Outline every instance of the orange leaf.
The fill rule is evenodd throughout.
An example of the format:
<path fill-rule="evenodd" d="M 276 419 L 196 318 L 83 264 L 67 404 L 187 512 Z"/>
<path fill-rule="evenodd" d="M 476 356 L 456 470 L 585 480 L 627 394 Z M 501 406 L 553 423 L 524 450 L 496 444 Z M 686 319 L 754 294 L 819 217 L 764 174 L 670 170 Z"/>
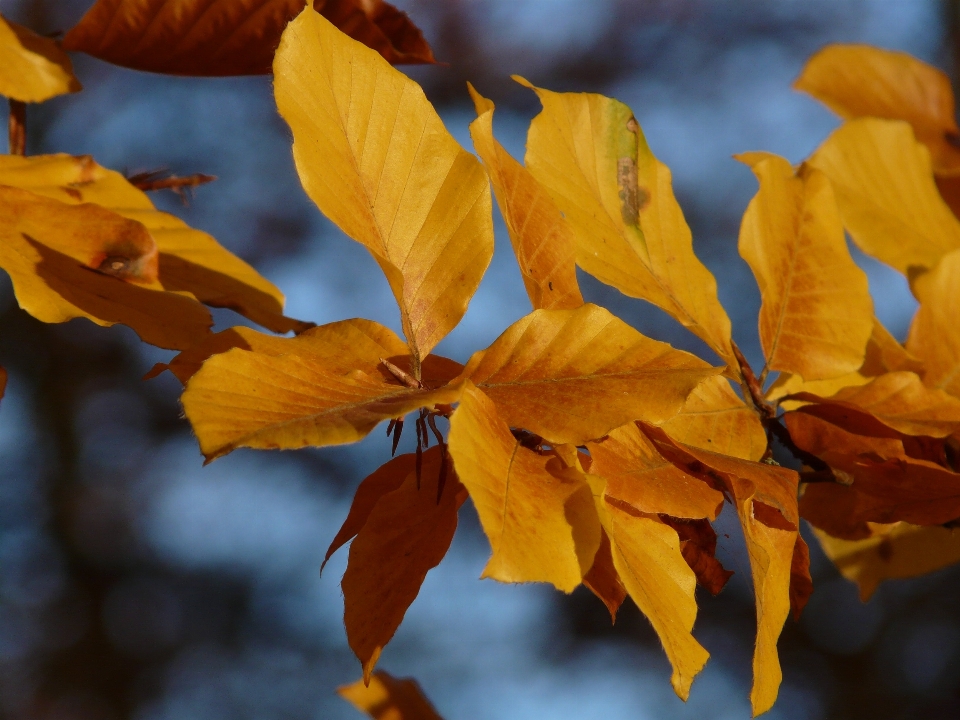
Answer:
<path fill-rule="evenodd" d="M 304 189 L 320 210 L 350 237 L 367 247 L 383 270 L 400 307 L 402 326 L 418 369 L 420 360 L 460 321 L 493 254 L 493 233 L 489 184 L 480 162 L 454 140 L 417 84 L 393 68 L 375 52 L 349 38 L 308 7 L 285 30 L 275 60 L 275 94 L 279 110 L 294 134 L 293 155 Z"/>
<path fill-rule="evenodd" d="M 924 384 L 932 388 L 940 389 L 956 397 L 960 397 L 960 328 L 957 323 L 960 316 L 960 249 L 944 256 L 936 268 L 922 278 L 919 287 L 921 304 L 911 326 L 907 344 L 908 350 L 922 359 L 925 365 Z"/>
<path fill-rule="evenodd" d="M 139 70 L 189 76 L 230 76 L 270 73 L 273 56 L 284 28 L 303 8 L 304 0 L 183 0 L 171 4 L 166 0 L 98 0 L 64 38 L 63 43 L 67 50 L 84 52 L 111 63 Z M 435 58 L 422 35 L 405 14 L 381 0 L 315 0 L 313 6 L 344 32 L 376 50 L 392 63 L 433 63 Z"/>
<path fill-rule="evenodd" d="M 761 291 L 762 303 L 759 318 L 760 339 L 769 369 L 797 374 L 809 381 L 837 377 L 860 368 L 873 325 L 873 307 L 865 273 L 854 263 L 847 246 L 832 187 L 823 172 L 803 167 L 796 176 L 790 164 L 781 157 L 766 153 L 749 153 L 736 157 L 753 169 L 761 188 L 751 201 L 742 219 L 738 251 L 751 267 Z"/>
<path fill-rule="evenodd" d="M 592 566 L 581 582 L 604 603 L 610 613 L 612 623 L 615 623 L 617 612 L 627 595 L 627 591 L 614 565 L 609 538 L 605 530 L 601 529 L 601 541 Z"/>
<path fill-rule="evenodd" d="M 526 289 L 534 309 L 571 309 L 584 304 L 577 281 L 575 255 L 576 239 L 572 228 L 539 182 L 495 140 L 492 127 L 494 104 L 481 96 L 467 83 L 479 117 L 469 126 L 474 145 L 490 177 L 511 241 Z"/>
<path fill-rule="evenodd" d="M 448 474 L 443 493 L 437 502 L 442 448 L 436 445 L 424 453 L 421 477 L 418 482 L 415 471 L 408 474 L 400 487 L 384 495 L 374 506 L 350 547 L 347 569 L 342 580 L 345 609 L 344 620 L 350 646 L 363 665 L 364 681 L 368 683 L 382 649 L 393 636 L 409 606 L 416 597 L 427 572 L 440 562 L 450 546 L 457 524 L 457 511 L 466 497 L 465 490 Z"/>
<path fill-rule="evenodd" d="M 451 419 L 449 446 L 459 478 L 469 492 L 491 545 L 492 555 L 481 576 L 505 582 L 548 582 L 567 594 L 576 588 L 592 565 L 600 543 L 600 527 L 589 486 L 579 477 L 565 475 L 563 463 L 552 455 L 542 455 L 521 445 L 498 415 L 494 403 L 469 382 Z"/>
<path fill-rule="evenodd" d="M 22 102 L 39 103 L 62 94 L 80 91 L 82 87 L 74 75 L 70 59 L 55 40 L 38 35 L 29 29 L 0 17 L 0 95 Z"/>
<path fill-rule="evenodd" d="M 376 720 L 442 720 L 424 695 L 418 683 L 411 678 L 396 679 L 383 671 L 377 671 L 370 677 L 368 685 L 362 679 L 350 685 L 338 687 L 337 693 L 351 703 L 359 710 L 368 714 Z"/>
<path fill-rule="evenodd" d="M 395 378 L 379 360 L 403 354 L 404 344 L 390 330 L 369 321 L 350 321 L 328 332 L 320 332 L 322 351 L 316 352 L 317 339 L 301 336 L 283 339 L 288 352 L 276 355 L 236 348 L 209 358 L 188 382 L 182 400 L 185 412 L 192 425 L 208 462 L 239 447 L 294 449 L 310 445 L 320 446 L 353 442 L 362 438 L 383 420 L 399 417 L 418 408 L 457 402 L 460 387 L 451 386 L 435 389 L 406 387 Z M 357 359 L 350 368 L 330 359 L 339 351 L 347 362 Z"/>
<path fill-rule="evenodd" d="M 688 565 L 696 575 L 698 584 L 706 588 L 715 597 L 734 573 L 725 569 L 715 556 L 717 541 L 716 533 L 708 520 L 702 519 L 696 520 L 682 519 L 661 515 L 660 519 L 675 530 L 678 534 L 682 554 Z"/>
<path fill-rule="evenodd" d="M 811 57 L 793 86 L 820 100 L 845 119 L 872 117 L 906 121 L 911 125 L 917 138 L 929 148 L 937 171 L 947 171 L 960 167 L 960 151 L 956 144 L 960 137 L 955 117 L 954 96 L 950 80 L 945 73 L 905 53 L 885 50 L 864 45 L 837 45 L 827 46 Z"/>
<path fill-rule="evenodd" d="M 810 562 L 809 549 L 803 538 L 798 534 L 794 550 L 791 567 L 790 590 L 790 601 L 791 609 L 794 620 L 798 621 L 804 608 L 813 592 L 813 583 L 810 574 Z"/>
<path fill-rule="evenodd" d="M 565 443 L 577 444 L 601 437 L 614 428 L 640 418 L 658 424 L 677 414 L 692 390 L 705 379 L 720 372 L 694 356 L 648 338 L 598 306 L 588 304 L 573 310 L 537 310 L 513 324 L 486 350 L 474 354 L 463 373 L 496 403 L 499 414 L 509 426 L 525 428 L 556 444 Z"/>

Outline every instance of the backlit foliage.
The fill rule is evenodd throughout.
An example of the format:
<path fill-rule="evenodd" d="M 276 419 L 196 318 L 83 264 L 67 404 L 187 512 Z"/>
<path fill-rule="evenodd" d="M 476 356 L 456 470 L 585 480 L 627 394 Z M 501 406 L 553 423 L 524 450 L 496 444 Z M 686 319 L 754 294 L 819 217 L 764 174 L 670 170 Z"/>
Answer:
<path fill-rule="evenodd" d="M 283 316 L 281 292 L 209 236 L 156 209 L 141 188 L 187 187 L 207 179 L 128 179 L 87 157 L 23 155 L 24 105 L 81 88 L 59 43 L 0 19 L 0 91 L 11 99 L 11 154 L 0 157 L 0 259 L 23 309 L 46 323 L 85 317 L 100 325 L 127 324 L 147 343 L 181 352 L 151 374 L 169 369 L 184 385 L 182 404 L 208 462 L 239 447 L 288 449 L 357 442 L 384 422 L 396 448 L 404 428 L 416 437 L 416 452 L 395 456 L 359 484 L 352 508 L 325 557 L 351 543 L 343 588 L 347 639 L 363 667 L 363 680 L 339 692 L 373 718 L 438 718 L 414 684 L 373 670 L 427 574 L 448 552 L 463 504 L 470 499 L 493 550 L 482 576 L 509 583 L 544 582 L 567 594 L 583 583 L 615 614 L 629 595 L 657 631 L 673 669 L 672 685 L 683 700 L 709 656 L 694 636 L 697 585 L 718 594 L 731 574 L 715 557 L 717 538 L 711 524 L 728 505 L 743 528 L 756 597 L 757 629 L 751 698 L 755 715 L 772 708 L 782 679 L 776 644 L 787 615 L 798 616 L 812 591 L 808 549 L 798 533 L 801 516 L 812 524 L 824 550 L 867 599 L 881 581 L 930 572 L 960 559 L 960 377 L 960 149 L 951 84 L 941 72 L 905 55 L 862 46 L 829 46 L 811 59 L 795 85 L 838 112 L 845 122 L 799 167 L 765 151 L 739 154 L 760 185 L 744 214 L 738 245 L 761 290 L 759 334 L 766 365 L 756 374 L 735 345 L 714 277 L 693 252 L 691 233 L 672 190 L 671 171 L 654 156 L 628 106 L 597 94 L 551 92 L 516 77 L 544 106 L 530 125 L 524 163 L 512 158 L 494 137 L 494 104 L 469 86 L 478 117 L 469 127 L 478 158 L 455 142 L 418 85 L 389 63 L 434 61 L 430 49 L 407 17 L 380 0 L 256 1 L 99 0 L 61 44 L 132 68 L 186 75 L 237 75 L 273 71 L 277 105 L 293 134 L 292 154 L 306 194 L 345 234 L 368 249 L 394 292 L 404 338 L 368 319 L 348 319 L 318 327 Z M 504 218 L 533 310 L 463 364 L 431 352 L 460 321 L 493 255 L 493 195 Z M 663 309 L 716 353 L 708 361 L 647 337 L 580 295 L 575 268 Z M 866 278 L 849 254 L 846 233 L 860 249 L 906 275 L 920 306 L 903 346 L 876 320 Z M 281 337 L 240 326 L 214 334 L 207 306 L 230 308 Z M 771 460 L 775 441 L 794 455 L 797 471 Z"/>

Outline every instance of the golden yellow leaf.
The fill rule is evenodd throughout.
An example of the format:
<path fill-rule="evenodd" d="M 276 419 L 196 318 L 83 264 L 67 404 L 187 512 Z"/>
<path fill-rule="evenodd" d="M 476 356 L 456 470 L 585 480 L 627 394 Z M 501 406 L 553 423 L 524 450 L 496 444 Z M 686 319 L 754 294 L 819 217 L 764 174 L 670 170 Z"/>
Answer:
<path fill-rule="evenodd" d="M 420 478 L 415 471 L 409 473 L 399 488 L 382 496 L 373 508 L 350 547 L 347 568 L 341 584 L 344 595 L 344 621 L 350 646 L 362 664 L 365 682 L 370 683 L 371 674 L 383 648 L 393 636 L 409 606 L 416 597 L 428 571 L 439 564 L 450 546 L 457 524 L 457 512 L 467 494 L 449 471 L 438 503 L 438 485 L 441 475 L 442 446 L 434 446 L 424 453 Z"/>
<path fill-rule="evenodd" d="M 945 255 L 935 269 L 924 276 L 920 296 L 921 304 L 911 326 L 906 348 L 924 361 L 925 368 L 922 381 L 929 387 L 941 389 L 956 397 L 960 397 L 960 324 L 960 249 Z"/>
<path fill-rule="evenodd" d="M 639 512 L 654 515 L 662 513 L 677 518 L 716 518 L 723 504 L 723 495 L 699 478 L 686 473 L 661 456 L 653 444 L 633 422 L 611 431 L 605 439 L 587 444 L 592 460 L 591 472 L 603 477 L 606 482 L 605 495 L 634 507 Z"/>
<path fill-rule="evenodd" d="M 546 188 L 575 231 L 577 242 L 577 263 L 587 272 L 631 297 L 641 298 L 659 306 L 703 340 L 732 368 L 738 367 L 731 348 L 730 321 L 717 297 L 715 278 L 693 253 L 692 236 L 673 193 L 670 170 L 654 157 L 629 107 L 617 101 L 600 95 L 581 93 L 557 93 L 535 87 L 517 76 L 516 81 L 536 91 L 544 110 L 530 124 L 525 164 L 535 178 Z"/>
<path fill-rule="evenodd" d="M 747 406 L 731 387 L 728 379 L 716 375 L 701 382 L 688 397 L 680 412 L 661 426 L 671 437 L 679 442 L 723 454 L 748 460 L 759 460 L 765 452 L 767 445 L 766 433 L 756 411 Z"/>
<path fill-rule="evenodd" d="M 751 167 L 761 186 L 743 216 L 739 239 L 739 252 L 750 266 L 761 290 L 762 304 L 759 317 L 760 340 L 769 369 L 797 374 L 809 381 L 829 379 L 855 371 L 861 366 L 873 324 L 873 306 L 865 273 L 855 264 L 848 249 L 832 188 L 824 173 L 812 168 L 801 168 L 797 175 L 787 160 L 768 153 L 747 153 L 737 158 Z"/>
<path fill-rule="evenodd" d="M 904 122 L 865 118 L 848 122 L 832 133 L 808 161 L 810 165 L 824 172 L 832 182 L 843 223 L 860 249 L 905 274 L 915 274 L 934 267 L 944 254 L 960 247 L 960 223 L 941 197 L 933 180 L 929 151 L 917 141 L 910 126 Z"/>
<path fill-rule="evenodd" d="M 58 154 L 29 157 L 0 156 L 0 185 L 8 185 L 68 204 L 95 203 L 142 224 L 154 240 L 159 254 L 158 278 L 163 289 L 176 292 L 187 292 L 209 306 L 230 308 L 275 332 L 302 331 L 311 325 L 282 316 L 284 297 L 280 291 L 249 265 L 225 249 L 210 235 L 192 228 L 175 216 L 157 211 L 145 193 L 130 184 L 121 174 L 98 165 L 90 157 Z"/>
<path fill-rule="evenodd" d="M 582 479 L 563 475 L 563 462 L 551 454 L 540 454 L 521 445 L 498 415 L 495 404 L 473 385 L 467 383 L 451 421 L 449 445 L 458 476 L 470 494 L 492 548 L 492 555 L 481 575 L 503 582 L 549 582 L 563 592 L 572 592 L 592 566 L 600 543 L 600 527 L 589 486 Z"/>
<path fill-rule="evenodd" d="M 177 0 L 176 4 L 163 0 L 98 0 L 63 40 L 67 50 L 85 52 L 114 64 L 145 71 L 193 76 L 226 76 L 270 73 L 273 56 L 285 25 L 303 9 L 305 0 Z M 434 63 L 432 52 L 419 31 L 406 15 L 382 0 L 313 0 L 312 6 L 345 32 L 381 53 L 390 63 Z"/>
<path fill-rule="evenodd" d="M 890 51 L 864 45 L 848 45 L 834 44 L 823 48 L 809 59 L 794 87 L 817 98 L 846 120 L 867 117 L 906 121 L 911 125 L 918 140 L 926 145 L 931 153 L 935 170 L 948 171 L 960 167 L 960 149 L 956 144 L 960 134 L 956 121 L 954 96 L 950 80 L 944 72 L 905 53 Z"/>
<path fill-rule="evenodd" d="M 104 327 L 120 322 L 133 328 L 144 341 L 161 347 L 183 349 L 201 341 L 208 333 L 212 320 L 207 310 L 190 296 L 166 292 L 158 282 L 158 255 L 155 241 L 142 225 L 93 204 L 70 205 L 16 188 L 0 185 L 0 266 L 10 275 L 19 306 L 41 321 L 57 323 L 83 316 Z"/>
<path fill-rule="evenodd" d="M 310 445 L 319 446 L 347 443 L 362 439 L 381 421 L 402 416 L 418 408 L 457 402 L 460 386 L 448 386 L 436 389 L 407 387 L 399 382 L 379 360 L 393 358 L 409 360 L 401 341 L 389 330 L 369 321 L 351 321 L 313 336 L 280 339 L 287 349 L 283 354 L 273 355 L 280 343 L 271 343 L 264 353 L 236 348 L 210 357 L 188 381 L 181 401 L 208 462 L 239 447 L 294 449 Z"/>
<path fill-rule="evenodd" d="M 578 444 L 601 437 L 614 428 L 636 419 L 660 424 L 677 414 L 689 394 L 701 381 L 720 372 L 694 356 L 648 338 L 598 306 L 588 304 L 573 310 L 537 310 L 511 325 L 487 350 L 478 352 L 469 361 L 463 373 L 496 403 L 499 414 L 509 426 L 526 428 L 555 444 L 565 443 Z"/>
<path fill-rule="evenodd" d="M 856 540 L 845 540 L 832 537 L 824 531 L 813 529 L 823 550 L 844 576 L 859 586 L 861 600 L 865 602 L 870 598 L 880 583 L 885 580 L 920 576 L 960 562 L 960 531 L 936 526 L 923 527 L 901 522 L 888 525 L 874 525 L 874 534 L 866 539 Z"/>
<path fill-rule="evenodd" d="M 0 14 L 0 95 L 22 102 L 40 103 L 61 94 L 79 92 L 83 88 L 73 73 L 70 59 L 55 40 L 41 36 L 18 24 L 7 20 Z"/>
<path fill-rule="evenodd" d="M 467 83 L 479 117 L 469 126 L 474 145 L 488 173 L 511 240 L 525 286 L 534 309 L 566 309 L 579 307 L 583 302 L 576 276 L 576 239 L 572 228 L 540 183 L 495 140 L 492 126 L 494 107 L 492 102 L 481 96 Z"/>
<path fill-rule="evenodd" d="M 418 683 L 411 678 L 396 679 L 383 671 L 377 671 L 370 677 L 368 685 L 362 679 L 350 685 L 342 686 L 337 689 L 338 694 L 351 703 L 359 710 L 368 714 L 376 720 L 442 720 L 424 695 Z"/>
<path fill-rule="evenodd" d="M 493 254 L 493 235 L 489 184 L 479 161 L 456 143 L 417 84 L 394 69 L 379 54 L 352 40 L 308 7 L 285 30 L 274 63 L 277 107 L 292 129 L 294 158 L 304 189 L 325 215 L 372 253 L 387 277 L 400 308 L 403 329 L 417 364 L 459 322 Z"/>

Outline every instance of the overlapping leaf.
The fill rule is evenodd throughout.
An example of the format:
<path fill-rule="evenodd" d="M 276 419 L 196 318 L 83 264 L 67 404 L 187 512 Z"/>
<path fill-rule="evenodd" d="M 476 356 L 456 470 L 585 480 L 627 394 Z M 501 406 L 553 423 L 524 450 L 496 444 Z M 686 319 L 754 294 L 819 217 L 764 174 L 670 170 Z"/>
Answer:
<path fill-rule="evenodd" d="M 730 322 L 716 295 L 716 280 L 693 253 L 691 233 L 673 193 L 670 170 L 653 156 L 630 109 L 616 100 L 587 93 L 557 93 L 534 87 L 520 78 L 514 79 L 535 90 L 544 106 L 530 126 L 525 164 L 535 178 L 546 188 L 575 231 L 577 242 L 577 263 L 589 274 L 631 296 L 641 298 L 662 308 L 706 342 L 730 367 L 738 367 L 731 347 Z"/>
<path fill-rule="evenodd" d="M 509 426 L 525 428 L 555 443 L 578 443 L 601 437 L 614 428 L 637 419 L 659 424 L 674 416 L 682 408 L 687 396 L 701 381 L 718 373 L 718 369 L 691 355 L 644 336 L 602 308 L 589 304 L 573 310 L 537 310 L 512 325 L 486 350 L 474 354 L 463 373 L 496 403 L 499 414 Z"/>
<path fill-rule="evenodd" d="M 612 623 L 616 621 L 617 613 L 628 593 L 614 565 L 610 540 L 605 530 L 601 529 L 601 542 L 594 559 L 593 564 L 588 572 L 583 578 L 583 584 L 596 596 L 603 602 L 610 614 Z"/>
<path fill-rule="evenodd" d="M 284 28 L 304 7 L 304 0 L 110 0 L 98 0 L 63 40 L 66 49 L 85 52 L 108 62 L 138 70 L 192 76 L 226 76 L 270 73 L 273 56 Z M 432 52 L 422 35 L 405 14 L 382 0 L 314 0 L 313 7 L 344 32 L 377 51 L 391 63 L 434 63 Z"/>
<path fill-rule="evenodd" d="M 923 380 L 928 387 L 940 389 L 956 397 L 960 397 L 960 310 L 960 249 L 944 255 L 936 268 L 925 276 L 918 287 L 921 304 L 911 326 L 906 349 L 923 360 L 925 369 Z"/>
<path fill-rule="evenodd" d="M 338 694 L 357 708 L 376 720 L 442 720 L 424 695 L 418 683 L 410 677 L 397 679 L 382 671 L 376 671 L 370 678 L 368 684 L 362 679 L 350 685 L 342 686 L 337 689 Z"/>
<path fill-rule="evenodd" d="M 495 140 L 492 126 L 494 105 L 468 86 L 479 117 L 469 126 L 474 145 L 487 170 L 512 243 L 524 283 L 534 309 L 566 309 L 579 307 L 583 303 L 576 277 L 576 239 L 572 228 L 540 183 Z"/>
<path fill-rule="evenodd" d="M 368 248 L 386 275 L 401 310 L 402 325 L 416 365 L 459 322 L 492 256 L 493 244 L 490 190 L 481 164 L 454 141 L 417 84 L 394 69 L 375 52 L 346 36 L 308 7 L 286 28 L 275 61 L 275 90 L 279 110 L 292 129 L 294 158 L 305 190 L 318 207 L 348 235 Z"/>
<path fill-rule="evenodd" d="M 785 159 L 766 153 L 751 153 L 737 157 L 753 170 L 760 184 L 759 192 L 751 201 L 743 217 L 739 241 L 740 254 L 750 265 L 761 291 L 762 303 L 759 318 L 760 338 L 768 369 L 798 374 L 806 380 L 824 380 L 852 372 L 861 366 L 873 325 L 873 309 L 865 273 L 857 267 L 849 253 L 831 185 L 822 172 L 804 166 L 797 175 Z"/>
<path fill-rule="evenodd" d="M 76 92 L 83 89 L 73 73 L 70 59 L 55 40 L 43 37 L 16 23 L 7 20 L 0 14 L 0 95 L 22 102 L 38 103 L 62 94 Z"/>

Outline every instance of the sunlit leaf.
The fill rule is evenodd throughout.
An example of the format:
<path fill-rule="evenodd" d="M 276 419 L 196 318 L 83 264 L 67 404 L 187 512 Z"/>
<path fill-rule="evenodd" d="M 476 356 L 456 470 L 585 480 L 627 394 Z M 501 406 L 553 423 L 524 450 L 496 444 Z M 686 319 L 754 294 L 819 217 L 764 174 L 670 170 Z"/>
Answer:
<path fill-rule="evenodd" d="M 960 249 L 945 255 L 935 269 L 923 277 L 920 289 L 921 304 L 911 326 L 907 344 L 908 350 L 923 360 L 925 368 L 922 381 L 929 387 L 941 389 L 956 397 L 960 397 Z"/>
<path fill-rule="evenodd" d="M 74 75 L 70 59 L 55 40 L 38 35 L 29 29 L 0 16 L 0 95 L 22 102 L 38 103 L 62 94 L 76 92 L 83 88 Z"/>
<path fill-rule="evenodd" d="M 418 683 L 410 677 L 397 679 L 382 671 L 376 671 L 369 679 L 369 685 L 362 679 L 350 685 L 342 686 L 337 689 L 338 694 L 357 708 L 376 720 L 442 720 L 424 695 Z"/>
<path fill-rule="evenodd" d="M 342 580 L 345 610 L 344 619 L 349 645 L 363 665 L 364 681 L 369 683 L 372 671 L 383 648 L 393 636 L 407 609 L 416 597 L 428 571 L 439 564 L 450 546 L 457 524 L 457 511 L 467 495 L 448 468 L 443 490 L 438 503 L 438 485 L 441 475 L 442 446 L 435 446 L 424 452 L 419 479 L 415 470 L 408 473 L 401 486 L 383 496 L 374 506 L 350 547 L 347 569 Z"/>
<path fill-rule="evenodd" d="M 944 254 L 960 247 L 960 223 L 941 197 L 933 180 L 929 151 L 917 141 L 909 125 L 904 122 L 865 118 L 848 122 L 834 132 L 808 160 L 810 165 L 824 172 L 832 182 L 844 225 L 860 249 L 905 274 L 915 274 L 934 267 Z"/>
<path fill-rule="evenodd" d="M 493 239 L 490 191 L 486 176 L 478 160 L 461 148 L 448 132 L 420 88 L 373 51 L 349 38 L 308 7 L 285 30 L 275 61 L 275 89 L 278 108 L 292 129 L 294 159 L 306 193 L 333 222 L 370 251 L 387 277 L 401 310 L 402 327 L 417 363 L 459 322 L 493 254 Z"/>
<path fill-rule="evenodd" d="M 577 263 L 587 272 L 631 297 L 642 298 L 660 307 L 701 338 L 732 367 L 738 367 L 732 351 L 729 319 L 717 297 L 715 279 L 693 253 L 691 233 L 673 193 L 670 170 L 654 157 L 629 107 L 617 101 L 600 95 L 581 93 L 557 93 L 534 87 L 520 77 L 515 80 L 535 90 L 544 106 L 529 127 L 525 164 L 536 179 L 546 188 L 575 231 L 577 242 Z"/>
<path fill-rule="evenodd" d="M 505 582 L 549 582 L 567 594 L 576 588 L 592 565 L 600 542 L 600 527 L 589 486 L 580 479 L 563 476 L 561 460 L 551 454 L 543 455 L 521 445 L 498 415 L 495 404 L 475 387 L 468 384 L 452 417 L 449 444 L 459 478 L 469 492 L 491 545 L 492 555 L 481 576 Z"/>
<path fill-rule="evenodd" d="M 573 310 L 538 310 L 511 325 L 487 350 L 474 354 L 463 373 L 496 403 L 499 414 L 509 426 L 525 428 L 555 443 L 579 443 L 601 437 L 614 428 L 640 418 L 658 424 L 677 414 L 689 394 L 701 381 L 720 372 L 694 356 L 648 338 L 598 306 L 588 304 Z"/>
<path fill-rule="evenodd" d="M 761 290 L 762 304 L 759 317 L 760 340 L 769 369 L 797 374 L 808 380 L 823 380 L 853 372 L 861 366 L 873 323 L 873 306 L 865 273 L 852 261 L 831 186 L 824 173 L 804 167 L 796 174 L 786 159 L 767 153 L 750 153 L 738 156 L 756 175 L 761 187 L 744 214 L 739 237 L 739 252 L 750 266 Z"/>
<path fill-rule="evenodd" d="M 270 73 L 273 56 L 284 28 L 304 7 L 304 0 L 119 0 L 98 0 L 75 27 L 66 34 L 63 43 L 67 50 L 81 51 L 115 64 L 139 70 L 189 76 L 226 76 Z M 344 32 L 379 52 L 389 61 L 395 63 L 434 63 L 432 52 L 419 31 L 406 15 L 382 0 L 314 0 L 313 6 Z"/>
<path fill-rule="evenodd" d="M 957 145 L 960 135 L 955 116 L 954 95 L 949 77 L 942 71 L 907 54 L 863 45 L 835 45 L 825 47 L 810 58 L 793 86 L 820 100 L 846 120 L 871 117 L 906 121 L 911 125 L 918 140 L 926 145 L 932 154 L 934 169 L 948 171 L 960 167 L 960 149 Z"/>
<path fill-rule="evenodd" d="M 474 145 L 487 170 L 508 231 L 526 289 L 534 309 L 555 309 L 576 308 L 583 304 L 576 276 L 576 239 L 572 228 L 540 183 L 495 140 L 492 126 L 494 105 L 468 85 L 479 117 L 469 126 Z"/>

